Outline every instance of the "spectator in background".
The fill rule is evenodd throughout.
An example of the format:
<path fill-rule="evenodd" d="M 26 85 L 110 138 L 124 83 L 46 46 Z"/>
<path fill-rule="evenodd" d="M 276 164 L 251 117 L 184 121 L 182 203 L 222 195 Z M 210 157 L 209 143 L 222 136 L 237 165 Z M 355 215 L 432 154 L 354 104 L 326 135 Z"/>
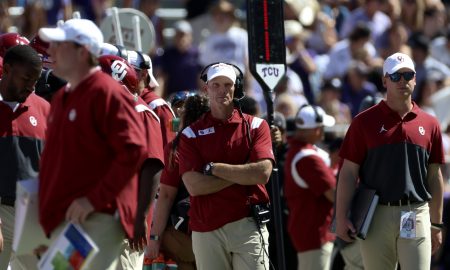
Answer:
<path fill-rule="evenodd" d="M 444 64 L 448 67 L 450 67 L 450 26 L 448 26 L 445 35 L 436 38 L 431 41 L 430 48 L 430 54 L 433 58 L 438 59 Z"/>
<path fill-rule="evenodd" d="M 324 81 L 323 85 L 322 85 L 319 99 L 318 104 L 328 114 L 334 117 L 336 121 L 336 124 L 350 124 L 352 117 L 351 112 L 349 106 L 341 101 L 342 95 L 342 83 L 340 79 L 336 78 Z"/>
<path fill-rule="evenodd" d="M 412 33 L 422 31 L 423 29 L 425 9 L 426 7 L 425 0 L 401 0 L 401 21 L 405 26 L 408 32 L 408 36 Z"/>
<path fill-rule="evenodd" d="M 440 35 L 445 34 L 446 22 L 447 22 L 446 9 L 442 1 L 428 1 L 425 11 L 423 30 L 422 29 L 423 34 L 431 40 L 435 38 Z"/>
<path fill-rule="evenodd" d="M 356 26 L 360 23 L 365 23 L 369 27 L 371 35 L 371 39 L 376 48 L 378 48 L 378 40 L 381 35 L 390 27 L 391 23 L 390 18 L 381 11 L 382 4 L 387 0 L 363 0 L 361 6 L 352 11 L 350 15 L 344 23 L 340 37 L 341 39 L 346 38 L 351 34 Z"/>
<path fill-rule="evenodd" d="M 216 62 L 225 62 L 233 64 L 237 66 L 246 74 L 248 62 L 248 36 L 247 31 L 237 25 L 237 22 L 235 14 L 235 6 L 230 2 L 226 0 L 219 0 L 211 7 L 211 16 L 212 14 L 214 28 L 210 35 L 200 44 L 200 63 L 204 66 Z"/>
<path fill-rule="evenodd" d="M 199 75 L 201 71 L 201 66 L 199 62 L 199 53 L 197 48 L 192 43 L 192 27 L 187 21 L 181 20 L 174 24 L 175 33 L 173 45 L 164 50 L 164 54 L 155 58 L 155 68 L 162 85 L 164 87 L 162 96 L 167 98 L 167 97 L 181 89 L 194 89 L 198 88 L 199 82 Z"/>
<path fill-rule="evenodd" d="M 329 53 L 329 62 L 323 74 L 324 79 L 340 78 L 341 80 L 347 74 L 350 64 L 354 60 L 358 60 L 366 62 L 369 65 L 376 65 L 377 60 L 376 56 L 377 54 L 376 50 L 370 40 L 370 28 L 364 23 L 358 23 L 353 29 L 353 30 L 347 39 L 342 40 L 335 44 Z"/>
<path fill-rule="evenodd" d="M 362 62 L 355 61 L 350 64 L 348 72 L 344 80 L 342 88 L 342 95 L 341 100 L 348 105 L 351 111 L 352 117 L 356 116 L 359 111 L 360 104 L 365 97 L 369 95 L 377 95 L 377 89 L 375 85 L 371 83 L 367 80 L 369 72 L 369 68 Z"/>
<path fill-rule="evenodd" d="M 408 55 L 411 55 L 411 49 L 407 43 L 409 35 L 406 26 L 398 21 L 392 24 L 386 31 L 383 35 L 383 45 L 380 46 L 379 50 L 379 54 L 381 58 L 386 58 L 396 52 L 401 52 Z"/>
<path fill-rule="evenodd" d="M 186 19 L 192 26 L 193 30 L 193 45 L 198 47 L 201 42 L 213 31 L 213 24 L 212 17 L 209 11 L 211 7 L 217 0 L 184 0 L 184 6 L 187 12 Z"/>
<path fill-rule="evenodd" d="M 277 111 L 283 114 L 283 116 L 287 119 L 295 116 L 296 112 L 298 111 L 299 107 L 293 100 L 291 96 L 287 93 L 283 93 L 283 94 L 278 95 L 274 103 L 274 107 L 275 111 Z"/>
<path fill-rule="evenodd" d="M 0 1 L 0 34 L 7 33 L 9 32 L 11 26 L 13 26 L 13 23 L 8 10 L 9 5 L 8 5 L 7 1 Z"/>
<path fill-rule="evenodd" d="M 286 62 L 291 70 L 295 72 L 299 76 L 301 80 L 303 96 L 307 99 L 309 103 L 314 104 L 315 100 L 314 92 L 311 85 L 310 78 L 310 74 L 316 72 L 317 68 L 314 59 L 315 52 L 307 50 L 305 46 L 306 34 L 301 24 L 295 20 L 289 20 L 284 22 L 285 30 L 286 58 Z"/>
<path fill-rule="evenodd" d="M 13 238 L 15 223 L 15 214 L 16 186 L 18 181 L 37 178 L 40 168 L 41 153 L 44 147 L 45 134 L 47 130 L 47 120 L 50 109 L 48 102 L 33 93 L 34 87 L 39 77 L 42 67 L 41 59 L 33 49 L 26 45 L 18 45 L 9 49 L 4 56 L 3 63 L 3 72 L 0 82 L 0 158 L 2 165 L 0 172 L 1 185 L 0 194 L 0 216 L 2 220 L 1 229 L 3 233 L 2 242 L 3 251 L 0 255 L 0 269 L 7 269 L 10 261 L 13 270 L 18 269 L 34 269 L 37 261 L 35 256 L 15 256 L 12 250 Z"/>
<path fill-rule="evenodd" d="M 99 248 L 99 252 L 87 267 L 91 269 L 116 269 L 117 264 L 126 261 L 118 255 L 123 251 L 125 238 L 134 239 L 137 208 L 137 186 L 139 169 L 148 154 L 144 127 L 134 108 L 134 103 L 119 83 L 98 68 L 97 58 L 100 54 L 103 36 L 100 30 L 92 21 L 84 19 L 70 19 L 58 28 L 40 28 L 39 37 L 50 44 L 49 52 L 54 62 L 54 71 L 57 76 L 68 81 L 68 87 L 53 96 L 46 137 L 46 143 L 41 162 L 39 197 L 39 220 L 46 234 L 51 236 L 52 243 L 68 222 L 81 224 Z"/>
<path fill-rule="evenodd" d="M 350 12 L 346 4 L 347 4 L 348 0 L 325 0 L 324 2 L 323 0 L 321 7 L 322 7 L 322 11 L 332 19 L 335 21 L 335 28 L 339 38 L 341 35 L 342 26 L 344 22 L 350 14 Z"/>
<path fill-rule="evenodd" d="M 296 130 L 288 148 L 284 167 L 285 179 L 284 190 L 289 211 L 288 220 L 288 230 L 297 253 L 298 263 L 297 270 L 316 269 L 329 270 L 331 255 L 333 248 L 334 235 L 328 230 L 331 224 L 336 180 L 330 167 L 329 155 L 323 150 L 314 145 L 324 139 L 324 126 L 333 126 L 335 122 L 334 118 L 326 114 L 322 108 L 312 105 L 304 105 L 298 112 L 296 116 Z"/>
<path fill-rule="evenodd" d="M 440 62 L 439 58 L 434 58 L 430 55 L 429 50 L 429 38 L 422 33 L 418 32 L 410 36 L 408 43 L 412 50 L 412 58 L 415 62 L 416 78 L 416 83 L 418 86 L 423 84 L 428 74 L 431 72 L 441 73 L 442 77 L 446 78 L 450 77 L 450 68 L 441 62 Z M 416 100 L 418 97 L 419 91 L 414 91 L 412 95 L 413 100 Z"/>
<path fill-rule="evenodd" d="M 19 25 L 20 33 L 24 36 L 31 40 L 36 34 L 40 28 L 48 25 L 46 15 L 45 9 L 40 1 L 34 1 L 25 5 L 23 14 L 21 16 L 21 20 L 19 21 Z"/>
<path fill-rule="evenodd" d="M 241 109 L 243 113 L 248 114 L 254 116 L 260 117 L 261 115 L 261 110 L 258 103 L 257 102 L 253 97 L 248 96 L 244 96 L 239 102 Z"/>
<path fill-rule="evenodd" d="M 139 5 L 138 10 L 142 11 L 149 19 L 152 23 L 154 27 L 156 36 L 155 49 L 153 49 L 157 51 L 148 52 L 146 52 L 152 55 L 157 54 L 159 54 L 158 49 L 160 48 L 164 48 L 165 46 L 165 41 L 163 35 L 163 30 L 165 26 L 164 21 L 163 19 L 156 14 L 156 10 L 160 7 L 160 0 L 139 0 Z"/>

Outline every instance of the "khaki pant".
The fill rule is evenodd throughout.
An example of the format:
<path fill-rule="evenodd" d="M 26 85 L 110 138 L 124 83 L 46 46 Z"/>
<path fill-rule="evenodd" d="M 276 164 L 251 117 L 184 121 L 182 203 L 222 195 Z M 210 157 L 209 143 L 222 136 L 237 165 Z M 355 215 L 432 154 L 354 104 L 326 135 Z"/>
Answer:
<path fill-rule="evenodd" d="M 25 255 L 15 256 L 15 255 L 12 249 L 13 238 L 15 221 L 15 208 L 10 206 L 0 205 L 0 216 L 2 220 L 2 226 L 1 228 L 3 236 L 3 240 L 4 250 L 0 254 L 0 269 L 7 269 L 9 263 L 12 270 L 25 270 L 32 269 L 37 267 L 38 260 L 36 256 L 32 255 Z"/>
<path fill-rule="evenodd" d="M 297 270 L 330 270 L 330 264 L 331 256 L 334 244 L 333 242 L 327 242 L 318 249 L 302 252 L 297 253 L 298 263 Z"/>
<path fill-rule="evenodd" d="M 259 270 L 265 270 L 269 269 L 268 247 L 268 232 L 266 226 L 261 227 L 262 236 L 259 232 L 253 219 L 248 217 L 225 225 L 218 229 L 208 232 L 193 232 L 192 236 L 193 250 L 195 255 L 197 267 L 200 270 Z"/>
<path fill-rule="evenodd" d="M 427 203 L 402 206 L 390 206 L 378 205 L 373 218 L 366 240 L 361 240 L 360 242 L 363 261 L 366 270 L 395 270 L 399 261 L 402 269 L 413 270 L 429 270 L 431 262 L 431 239 L 429 207 Z M 401 211 L 416 211 L 416 237 L 413 239 L 408 239 L 400 238 L 400 223 Z"/>
<path fill-rule="evenodd" d="M 345 265 L 344 270 L 364 270 L 359 241 L 363 241 L 358 239 L 352 243 L 349 244 L 342 248 L 340 251 L 341 254 L 345 263 Z"/>
<path fill-rule="evenodd" d="M 161 249 L 165 255 L 166 258 L 170 258 L 177 262 L 178 270 L 195 270 L 195 257 L 192 248 L 192 240 L 190 236 L 184 233 L 177 230 L 172 226 L 166 228 L 163 234 L 161 245 Z"/>

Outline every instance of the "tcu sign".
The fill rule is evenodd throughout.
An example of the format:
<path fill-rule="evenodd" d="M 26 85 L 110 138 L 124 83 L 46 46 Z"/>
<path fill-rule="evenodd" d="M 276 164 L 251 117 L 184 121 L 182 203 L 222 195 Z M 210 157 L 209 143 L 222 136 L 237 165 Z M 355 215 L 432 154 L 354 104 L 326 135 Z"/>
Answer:
<path fill-rule="evenodd" d="M 256 71 L 259 76 L 269 88 L 273 90 L 284 75 L 285 73 L 285 68 L 284 64 L 256 64 Z"/>

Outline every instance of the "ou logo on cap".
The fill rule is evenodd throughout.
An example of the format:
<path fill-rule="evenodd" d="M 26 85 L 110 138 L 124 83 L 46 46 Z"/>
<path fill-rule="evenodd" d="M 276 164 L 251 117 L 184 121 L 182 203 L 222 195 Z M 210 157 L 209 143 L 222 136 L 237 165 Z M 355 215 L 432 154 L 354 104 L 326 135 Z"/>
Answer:
<path fill-rule="evenodd" d="M 121 82 L 126 75 L 127 73 L 126 66 L 127 68 L 126 64 L 121 61 L 117 60 L 115 60 L 111 65 L 111 75 L 114 79 Z"/>

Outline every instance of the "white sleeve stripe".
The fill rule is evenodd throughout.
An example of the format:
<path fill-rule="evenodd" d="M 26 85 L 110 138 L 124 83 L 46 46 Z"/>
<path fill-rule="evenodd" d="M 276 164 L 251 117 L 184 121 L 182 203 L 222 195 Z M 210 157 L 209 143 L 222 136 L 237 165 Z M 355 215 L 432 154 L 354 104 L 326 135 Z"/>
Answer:
<path fill-rule="evenodd" d="M 148 106 L 141 104 L 139 104 L 135 106 L 135 110 L 139 113 L 147 111 L 151 113 L 150 114 L 159 122 L 157 123 L 160 123 L 160 119 L 159 118 L 155 113 L 153 110 L 151 110 Z"/>
<path fill-rule="evenodd" d="M 264 121 L 263 119 L 258 117 L 254 117 L 251 124 L 251 129 L 255 129 L 259 128 L 262 123 L 262 121 Z"/>
<path fill-rule="evenodd" d="M 138 112 L 151 111 L 149 107 L 142 104 L 139 104 L 135 106 L 135 110 Z"/>
<path fill-rule="evenodd" d="M 164 99 L 160 98 L 159 98 L 149 103 L 149 107 L 153 110 L 158 107 L 161 106 L 167 106 L 171 112 L 174 118 L 175 117 L 176 117 L 174 112 L 173 111 L 171 107 Z"/>
<path fill-rule="evenodd" d="M 297 162 L 298 162 L 303 158 L 310 155 L 314 155 L 317 154 L 315 150 L 309 149 L 304 149 L 296 154 L 291 163 L 291 172 L 294 182 L 299 186 L 306 189 L 307 188 L 309 187 L 307 183 L 305 182 L 303 178 L 302 179 L 298 173 L 296 166 Z"/>
<path fill-rule="evenodd" d="M 185 128 L 182 132 L 182 134 L 186 136 L 188 138 L 196 138 L 195 132 L 189 127 Z"/>
<path fill-rule="evenodd" d="M 159 124 L 161 122 L 159 117 L 157 115 L 153 110 L 150 110 L 150 112 L 155 118 L 158 122 Z"/>

